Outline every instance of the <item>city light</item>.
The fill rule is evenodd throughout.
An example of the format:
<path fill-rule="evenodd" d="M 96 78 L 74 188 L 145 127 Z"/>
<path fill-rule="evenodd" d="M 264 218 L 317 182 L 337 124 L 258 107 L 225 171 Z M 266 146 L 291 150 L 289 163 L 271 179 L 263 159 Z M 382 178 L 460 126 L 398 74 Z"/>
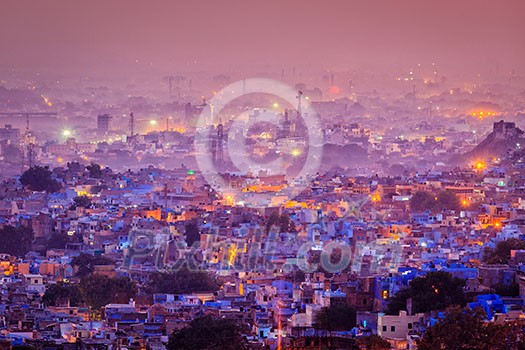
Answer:
<path fill-rule="evenodd" d="M 474 117 L 479 117 L 479 119 L 482 119 L 486 117 L 492 117 L 497 115 L 497 113 L 493 111 L 475 111 L 470 114 Z"/>
<path fill-rule="evenodd" d="M 43 95 L 41 95 L 41 97 L 44 101 L 44 102 L 48 107 L 52 107 L 53 105 L 51 101 L 50 102 L 49 98 Z"/>
<path fill-rule="evenodd" d="M 408 348 L 476 349 L 523 348 L 525 324 L 525 203 L 525 72 L 523 68 L 523 1 L 491 2 L 478 6 L 442 1 L 422 1 L 417 6 L 395 2 L 310 1 L 296 2 L 269 0 L 250 7 L 228 2 L 164 1 L 155 3 L 127 1 L 124 6 L 101 9 L 90 2 L 72 2 L 49 10 L 10 3 L 0 15 L 10 40 L 2 40 L 0 66 L 0 270 L 4 273 L 1 323 L 4 347 L 59 348 L 178 348 L 191 349 Z M 72 19 L 71 13 L 82 13 L 82 21 Z M 387 33 L 387 38 L 379 41 L 376 34 Z"/>

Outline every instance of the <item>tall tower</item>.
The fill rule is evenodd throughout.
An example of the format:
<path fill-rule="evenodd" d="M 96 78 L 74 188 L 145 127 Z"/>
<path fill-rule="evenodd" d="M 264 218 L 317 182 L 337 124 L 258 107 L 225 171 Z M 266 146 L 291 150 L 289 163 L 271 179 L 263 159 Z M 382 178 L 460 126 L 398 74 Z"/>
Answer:
<path fill-rule="evenodd" d="M 130 127 L 130 136 L 133 137 L 134 135 L 134 129 L 135 123 L 134 114 L 132 111 L 130 114 L 129 129 Z"/>
<path fill-rule="evenodd" d="M 297 110 L 297 117 L 300 118 L 302 117 L 302 97 L 303 93 L 300 89 L 296 98 L 298 99 Z"/>
<path fill-rule="evenodd" d="M 97 121 L 97 128 L 100 134 L 107 134 L 110 128 L 110 122 L 112 118 L 109 114 L 102 114 L 98 116 Z"/>
<path fill-rule="evenodd" d="M 221 121 L 219 121 L 219 123 L 217 127 L 217 136 L 216 157 L 216 165 L 219 170 L 223 168 L 224 162 L 224 134 L 223 125 Z"/>
<path fill-rule="evenodd" d="M 296 97 L 298 101 L 297 104 L 296 118 L 295 119 L 290 121 L 290 130 L 291 136 L 296 136 L 297 126 L 300 119 L 302 119 L 302 98 L 303 94 L 302 90 L 299 90 L 297 95 Z"/>
<path fill-rule="evenodd" d="M 288 110 L 285 110 L 284 115 L 284 120 L 282 124 L 281 133 L 281 137 L 284 138 L 290 136 L 291 124 L 290 120 L 289 119 L 289 115 Z"/>

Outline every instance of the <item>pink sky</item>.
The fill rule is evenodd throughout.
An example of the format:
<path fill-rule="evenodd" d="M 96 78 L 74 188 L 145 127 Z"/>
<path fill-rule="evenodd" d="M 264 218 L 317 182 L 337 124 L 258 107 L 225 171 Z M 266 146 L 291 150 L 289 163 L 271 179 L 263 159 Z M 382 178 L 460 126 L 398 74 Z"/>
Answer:
<path fill-rule="evenodd" d="M 85 1 L 58 0 L 52 1 L 5 0 L 0 3 L 0 65 L 26 69 L 45 69 L 61 72 L 103 71 L 112 68 L 132 70 L 137 63 L 162 71 L 211 68 L 220 71 L 231 66 L 246 69 L 268 65 L 273 67 L 304 66 L 328 69 L 340 69 L 367 64 L 384 67 L 436 62 L 459 71 L 473 69 L 492 69 L 497 65 L 503 70 L 523 72 L 525 57 L 525 2 L 521 0 L 477 0 L 343 1 L 274 0 L 256 1 L 189 1 L 167 0 L 163 1 L 107 0 Z"/>

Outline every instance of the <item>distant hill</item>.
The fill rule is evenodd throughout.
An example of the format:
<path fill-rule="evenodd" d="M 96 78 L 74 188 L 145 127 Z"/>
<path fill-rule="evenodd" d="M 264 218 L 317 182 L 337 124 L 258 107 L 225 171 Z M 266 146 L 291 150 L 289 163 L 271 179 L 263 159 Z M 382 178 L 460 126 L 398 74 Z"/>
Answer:
<path fill-rule="evenodd" d="M 494 123 L 492 132 L 480 143 L 471 151 L 464 154 L 460 157 L 455 157 L 452 162 L 467 161 L 484 160 L 496 157 L 501 158 L 503 157 L 511 151 L 515 150 L 519 144 L 525 147 L 525 136 L 523 131 L 512 122 L 506 122 L 502 120 Z"/>
<path fill-rule="evenodd" d="M 323 148 L 323 156 L 321 166 L 324 169 L 330 169 L 333 167 L 339 167 L 344 169 L 349 167 L 353 168 L 360 164 L 366 164 L 368 161 L 368 153 L 366 149 L 356 144 L 341 145 L 329 144 L 325 144 Z"/>

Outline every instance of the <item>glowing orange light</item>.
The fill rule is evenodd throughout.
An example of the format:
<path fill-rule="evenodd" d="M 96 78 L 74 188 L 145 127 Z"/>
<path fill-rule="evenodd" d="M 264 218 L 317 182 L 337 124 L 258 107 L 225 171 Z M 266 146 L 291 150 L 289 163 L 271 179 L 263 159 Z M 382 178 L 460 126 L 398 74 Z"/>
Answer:
<path fill-rule="evenodd" d="M 329 92 L 332 94 L 339 94 L 341 92 L 339 87 L 334 85 L 329 88 Z"/>

